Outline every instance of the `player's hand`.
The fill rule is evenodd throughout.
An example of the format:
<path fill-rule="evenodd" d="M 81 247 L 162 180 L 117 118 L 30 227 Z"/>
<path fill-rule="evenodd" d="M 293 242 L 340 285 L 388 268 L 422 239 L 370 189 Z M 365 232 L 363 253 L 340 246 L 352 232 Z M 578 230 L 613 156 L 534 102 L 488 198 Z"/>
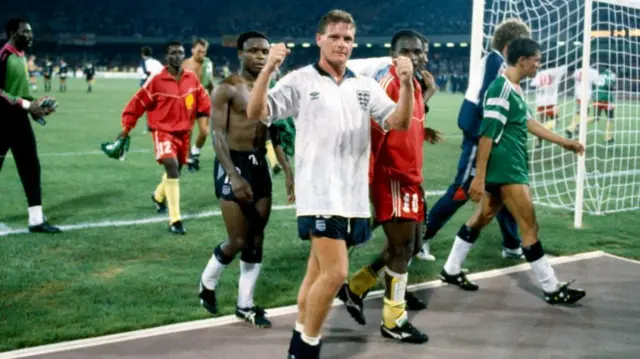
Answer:
<path fill-rule="evenodd" d="M 413 74 L 414 71 L 412 61 L 408 57 L 402 56 L 398 56 L 392 61 L 396 67 L 396 71 L 402 83 L 407 84 L 412 84 Z"/>
<path fill-rule="evenodd" d="M 276 71 L 279 67 L 284 61 L 287 55 L 289 55 L 290 51 L 284 43 L 278 43 L 270 48 L 266 66 L 265 67 L 271 72 Z"/>
<path fill-rule="evenodd" d="M 253 199 L 253 193 L 250 184 L 241 176 L 237 175 L 230 179 L 231 187 L 234 195 L 239 201 L 244 202 L 251 202 Z"/>
<path fill-rule="evenodd" d="M 288 173 L 287 175 L 286 173 L 285 183 L 287 191 L 288 201 L 289 205 L 295 202 L 295 186 L 293 174 Z"/>
<path fill-rule="evenodd" d="M 470 197 L 473 201 L 477 203 L 481 201 L 484 195 L 485 189 L 485 180 L 478 177 L 474 177 L 470 185 L 469 192 L 468 192 Z"/>
<path fill-rule="evenodd" d="M 581 155 L 584 153 L 585 149 L 583 145 L 580 142 L 571 140 L 566 140 L 562 145 L 563 148 L 567 150 L 571 151 L 577 154 Z"/>
<path fill-rule="evenodd" d="M 435 144 L 440 142 L 444 140 L 441 132 L 431 128 L 427 127 L 425 128 L 424 129 L 424 140 L 429 143 L 431 144 Z"/>
<path fill-rule="evenodd" d="M 47 115 L 47 111 L 42 107 L 34 101 L 35 102 L 32 102 L 28 110 L 29 114 L 34 118 L 41 118 Z"/>
<path fill-rule="evenodd" d="M 435 90 L 436 88 L 436 84 L 433 75 L 426 70 L 421 70 L 420 73 L 423 77 L 426 88 L 423 89 L 423 93 L 429 90 Z"/>

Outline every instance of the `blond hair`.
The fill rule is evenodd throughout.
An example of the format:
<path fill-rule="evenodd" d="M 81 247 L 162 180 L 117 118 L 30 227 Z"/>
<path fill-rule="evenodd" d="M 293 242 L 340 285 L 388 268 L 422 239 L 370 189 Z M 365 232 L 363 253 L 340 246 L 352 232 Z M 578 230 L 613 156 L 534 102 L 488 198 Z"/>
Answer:
<path fill-rule="evenodd" d="M 501 52 L 513 41 L 519 38 L 531 38 L 531 30 L 522 20 L 513 18 L 514 19 L 507 19 L 497 25 L 492 38 L 492 47 L 496 50 Z"/>
<path fill-rule="evenodd" d="M 334 23 L 344 23 L 352 25 L 355 33 L 356 25 L 352 15 L 344 10 L 335 9 L 330 11 L 322 17 L 318 26 L 317 32 L 320 34 L 324 34 L 328 25 Z"/>

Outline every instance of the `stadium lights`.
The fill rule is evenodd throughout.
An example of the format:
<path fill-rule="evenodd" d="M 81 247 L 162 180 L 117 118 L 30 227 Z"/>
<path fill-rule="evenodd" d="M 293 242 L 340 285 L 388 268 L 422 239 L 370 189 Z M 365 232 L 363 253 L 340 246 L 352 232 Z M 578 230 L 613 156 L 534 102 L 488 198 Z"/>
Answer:
<path fill-rule="evenodd" d="M 441 44 L 439 43 L 435 43 L 434 42 L 433 47 L 437 48 L 441 47 Z"/>
<path fill-rule="evenodd" d="M 446 47 L 451 48 L 455 46 L 455 44 L 450 42 L 448 42 L 447 44 L 446 42 Z"/>
<path fill-rule="evenodd" d="M 464 42 L 462 42 L 458 45 L 460 45 L 460 47 L 468 47 L 468 43 Z"/>
<path fill-rule="evenodd" d="M 295 43 L 289 42 L 291 43 L 287 43 L 287 47 L 291 48 L 295 47 Z"/>
<path fill-rule="evenodd" d="M 575 46 L 580 46 L 583 44 L 579 41 L 574 41 L 573 44 Z"/>
<path fill-rule="evenodd" d="M 385 43 L 384 46 L 386 48 L 390 48 L 391 46 L 391 44 L 389 43 Z"/>
<path fill-rule="evenodd" d="M 367 48 L 371 48 L 372 46 L 372 44 L 371 43 L 367 43 L 366 46 Z"/>
<path fill-rule="evenodd" d="M 359 45 L 356 43 L 354 43 L 353 46 L 353 48 L 357 48 Z"/>
<path fill-rule="evenodd" d="M 559 41 L 557 42 L 558 46 L 564 46 L 566 43 L 563 41 Z"/>
<path fill-rule="evenodd" d="M 309 48 L 310 46 L 310 44 L 308 43 L 303 43 L 302 46 L 304 48 Z"/>

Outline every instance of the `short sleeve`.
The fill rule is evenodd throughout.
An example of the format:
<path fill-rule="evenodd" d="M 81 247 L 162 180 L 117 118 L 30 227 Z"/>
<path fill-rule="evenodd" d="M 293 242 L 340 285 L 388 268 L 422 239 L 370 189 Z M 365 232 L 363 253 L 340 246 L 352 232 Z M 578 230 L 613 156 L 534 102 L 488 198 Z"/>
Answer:
<path fill-rule="evenodd" d="M 396 103 L 390 98 L 382 87 L 373 79 L 367 78 L 367 82 L 371 96 L 370 114 L 374 121 L 380 125 L 385 131 L 389 129 L 389 127 L 386 123 L 387 118 L 396 110 Z"/>
<path fill-rule="evenodd" d="M 267 96 L 268 116 L 263 122 L 268 126 L 276 120 L 291 117 L 297 117 L 300 101 L 300 80 L 299 82 L 300 75 L 299 71 L 293 71 L 285 76 L 270 89 Z"/>
<path fill-rule="evenodd" d="M 504 88 L 508 84 L 504 83 L 495 82 L 487 89 L 484 105 L 483 117 L 480 128 L 480 135 L 486 137 L 492 138 L 497 143 L 502 135 L 503 130 L 506 123 L 509 112 L 510 104 L 508 100 L 509 90 Z"/>

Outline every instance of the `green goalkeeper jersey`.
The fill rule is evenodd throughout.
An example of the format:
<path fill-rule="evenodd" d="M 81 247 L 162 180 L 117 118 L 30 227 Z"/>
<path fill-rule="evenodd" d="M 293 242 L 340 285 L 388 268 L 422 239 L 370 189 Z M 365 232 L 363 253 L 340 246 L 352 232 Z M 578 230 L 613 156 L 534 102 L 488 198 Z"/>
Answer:
<path fill-rule="evenodd" d="M 3 97 L 12 104 L 18 104 L 21 98 L 31 101 L 34 99 L 30 94 L 28 78 L 27 62 L 24 53 L 7 43 L 0 50 L 0 91 Z"/>
<path fill-rule="evenodd" d="M 611 70 L 607 69 L 599 75 L 595 93 L 595 101 L 600 102 L 611 103 L 615 101 L 614 91 L 617 78 L 615 74 Z"/>
<path fill-rule="evenodd" d="M 485 182 L 496 184 L 529 184 L 528 154 L 527 145 L 528 134 L 527 121 L 531 116 L 526 102 L 520 89 L 510 82 L 503 74 L 495 79 L 489 86 L 485 95 L 483 116 L 479 135 L 493 139 L 493 144 L 487 166 Z"/>
<path fill-rule="evenodd" d="M 213 73 L 213 65 L 212 61 L 208 58 L 205 57 L 202 64 L 202 68 L 200 80 L 202 85 L 206 88 L 212 83 Z"/>

